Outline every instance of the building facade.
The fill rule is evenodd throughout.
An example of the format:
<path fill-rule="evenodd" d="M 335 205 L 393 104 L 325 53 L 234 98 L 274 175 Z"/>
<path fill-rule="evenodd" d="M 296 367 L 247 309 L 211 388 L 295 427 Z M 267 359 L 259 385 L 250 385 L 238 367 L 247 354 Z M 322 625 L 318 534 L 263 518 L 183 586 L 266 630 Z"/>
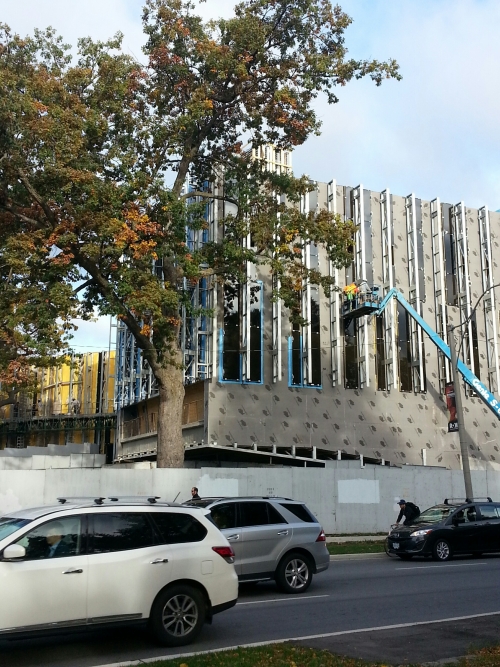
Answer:
<path fill-rule="evenodd" d="M 318 182 L 300 204 L 305 212 L 326 208 L 357 224 L 352 264 L 344 270 L 332 269 L 321 248 L 310 244 L 304 251 L 303 260 L 309 267 L 332 273 L 339 290 L 328 296 L 314 286 L 304 285 L 301 296 L 305 326 L 293 326 L 282 304 L 271 301 L 272 276 L 252 265 L 245 286 L 217 286 L 207 281 L 189 287 L 195 303 L 214 308 L 214 316 L 183 317 L 182 342 L 185 354 L 186 404 L 203 393 L 203 410 L 197 409 L 194 421 L 185 420 L 185 440 L 188 445 L 269 452 L 303 458 L 332 458 L 343 454 L 398 464 L 422 464 L 459 468 L 461 464 L 458 433 L 448 432 L 449 415 L 445 398 L 445 385 L 451 381 L 449 362 L 398 303 L 392 302 L 380 316 L 368 315 L 355 319 L 343 318 L 343 287 L 356 282 L 383 295 L 395 287 L 444 341 L 448 340 L 447 326 L 462 324 L 463 340 L 456 339 L 462 360 L 496 396 L 500 387 L 499 354 L 498 288 L 483 292 L 500 280 L 498 262 L 500 235 L 500 213 L 468 208 L 463 202 L 453 205 L 436 200 L 424 201 L 412 194 L 405 197 L 341 184 Z M 500 463 L 500 433 L 497 419 L 470 389 L 463 387 L 466 431 L 473 466 L 498 468 Z M 120 433 L 116 458 L 140 458 L 144 449 L 139 432 L 134 442 Z M 136 350 L 128 358 L 132 366 L 143 373 L 142 389 L 135 401 L 149 401 L 155 390 Z M 207 212 L 210 235 L 219 233 L 220 206 L 214 204 Z M 154 429 L 149 431 L 149 453 L 154 453 Z M 117 359 L 127 351 L 123 344 L 117 348 Z M 202 237 L 190 242 L 203 243 Z"/>
<path fill-rule="evenodd" d="M 30 446 L 44 447 L 50 444 L 57 445 L 92 443 L 97 445 L 99 450 L 111 459 L 116 427 L 116 413 L 114 404 L 115 386 L 115 350 L 75 355 L 66 363 L 56 367 L 34 369 L 37 388 L 36 392 L 20 394 L 17 403 L 0 409 L 0 449 L 7 447 L 24 448 Z"/>

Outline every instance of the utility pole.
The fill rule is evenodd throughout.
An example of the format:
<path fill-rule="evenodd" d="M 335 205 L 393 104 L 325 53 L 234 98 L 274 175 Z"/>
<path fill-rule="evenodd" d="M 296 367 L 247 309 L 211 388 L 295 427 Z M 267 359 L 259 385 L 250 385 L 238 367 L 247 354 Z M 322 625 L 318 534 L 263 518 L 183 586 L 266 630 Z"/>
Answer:
<path fill-rule="evenodd" d="M 452 378 L 454 387 L 455 401 L 457 417 L 458 429 L 459 438 L 465 487 L 466 498 L 473 498 L 473 494 L 470 467 L 468 448 L 466 437 L 461 391 L 461 380 L 458 372 L 457 355 L 455 344 L 454 333 L 455 326 L 448 326 L 448 333 L 451 361 Z"/>

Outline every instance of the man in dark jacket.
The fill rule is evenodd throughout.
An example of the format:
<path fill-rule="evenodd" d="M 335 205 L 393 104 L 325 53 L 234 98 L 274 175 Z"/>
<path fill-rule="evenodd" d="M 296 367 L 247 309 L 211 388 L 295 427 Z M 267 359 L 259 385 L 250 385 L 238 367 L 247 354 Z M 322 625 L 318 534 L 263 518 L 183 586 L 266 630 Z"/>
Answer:
<path fill-rule="evenodd" d="M 403 516 L 405 517 L 404 525 L 410 525 L 420 515 L 420 511 L 418 507 L 414 504 L 412 502 L 408 502 L 402 499 L 398 503 L 400 507 L 400 511 L 396 521 L 396 525 L 400 525 L 399 524 Z"/>

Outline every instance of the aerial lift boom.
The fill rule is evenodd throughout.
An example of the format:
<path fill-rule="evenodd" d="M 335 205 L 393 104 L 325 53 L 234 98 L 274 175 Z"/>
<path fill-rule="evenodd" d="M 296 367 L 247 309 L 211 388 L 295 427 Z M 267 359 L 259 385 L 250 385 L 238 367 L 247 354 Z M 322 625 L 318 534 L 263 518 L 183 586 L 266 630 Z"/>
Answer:
<path fill-rule="evenodd" d="M 374 293 L 360 294 L 355 301 L 346 301 L 346 309 L 343 314 L 344 319 L 348 320 L 367 315 L 380 315 L 394 297 L 400 303 L 442 353 L 451 361 L 451 354 L 449 346 L 444 341 L 425 321 L 396 288 L 391 288 L 382 300 Z M 500 418 L 500 402 L 475 375 L 459 358 L 457 364 L 457 369 L 465 381 L 484 402 L 496 416 Z"/>

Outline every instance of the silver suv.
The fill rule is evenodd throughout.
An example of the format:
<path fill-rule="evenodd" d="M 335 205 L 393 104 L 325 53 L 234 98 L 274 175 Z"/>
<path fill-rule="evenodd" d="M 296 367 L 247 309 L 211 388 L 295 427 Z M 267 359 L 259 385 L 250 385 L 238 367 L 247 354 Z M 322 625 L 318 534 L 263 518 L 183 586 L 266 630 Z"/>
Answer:
<path fill-rule="evenodd" d="M 210 517 L 232 546 L 235 554 L 235 568 L 240 582 L 253 582 L 274 579 L 281 591 L 288 593 L 303 593 L 310 585 L 314 574 L 326 570 L 329 565 L 330 559 L 326 544 L 325 533 L 315 517 L 302 502 L 280 497 L 220 497 L 189 501 L 185 504 L 201 506 L 210 510 Z"/>

